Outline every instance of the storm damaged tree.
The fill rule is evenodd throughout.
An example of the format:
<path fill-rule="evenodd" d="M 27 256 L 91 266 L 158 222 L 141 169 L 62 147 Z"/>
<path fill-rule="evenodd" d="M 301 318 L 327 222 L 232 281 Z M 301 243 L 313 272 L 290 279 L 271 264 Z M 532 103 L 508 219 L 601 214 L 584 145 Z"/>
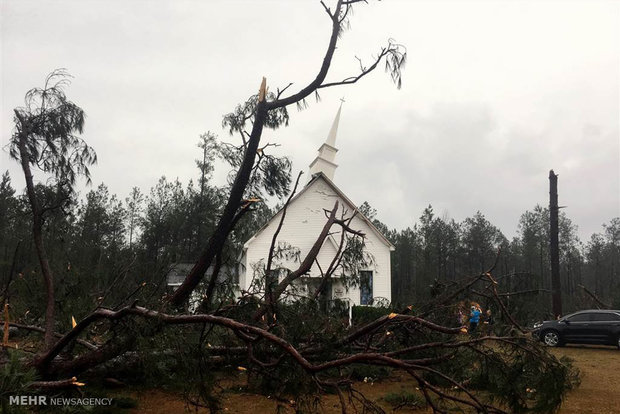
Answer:
<path fill-rule="evenodd" d="M 559 231 L 559 211 L 557 185 L 557 176 L 552 169 L 549 173 L 550 189 L 550 202 L 549 206 L 550 216 L 550 239 L 549 243 L 551 268 L 552 302 L 552 312 L 555 317 L 560 317 L 562 313 L 561 281 L 560 276 Z"/>
<path fill-rule="evenodd" d="M 84 111 L 65 96 L 64 89 L 69 83 L 69 74 L 63 69 L 57 69 L 47 76 L 43 88 L 33 88 L 25 96 L 25 106 L 14 109 L 15 130 L 9 144 L 10 157 L 20 162 L 25 177 L 27 194 L 32 216 L 32 234 L 46 289 L 45 334 L 45 343 L 48 348 L 54 343 L 54 278 L 43 240 L 42 231 L 46 213 L 62 207 L 70 198 L 76 178 L 83 174 L 89 180 L 89 166 L 96 162 L 96 153 L 78 135 L 82 133 L 85 116 Z M 33 168 L 40 170 L 44 176 L 51 175 L 58 195 L 56 204 L 51 205 L 43 205 L 36 192 L 34 179 Z"/>

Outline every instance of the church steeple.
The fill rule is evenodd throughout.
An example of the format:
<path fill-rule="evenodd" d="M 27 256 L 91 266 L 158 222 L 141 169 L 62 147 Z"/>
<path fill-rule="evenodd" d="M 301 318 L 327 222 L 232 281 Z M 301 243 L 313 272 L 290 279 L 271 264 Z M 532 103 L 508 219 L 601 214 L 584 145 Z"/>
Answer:
<path fill-rule="evenodd" d="M 328 178 L 333 181 L 335 171 L 338 166 L 335 162 L 335 156 L 338 150 L 335 146 L 342 105 L 341 103 L 334 120 L 325 143 L 322 144 L 318 151 L 318 155 L 309 166 L 310 172 L 309 176 L 311 177 L 315 174 L 321 172 Z"/>

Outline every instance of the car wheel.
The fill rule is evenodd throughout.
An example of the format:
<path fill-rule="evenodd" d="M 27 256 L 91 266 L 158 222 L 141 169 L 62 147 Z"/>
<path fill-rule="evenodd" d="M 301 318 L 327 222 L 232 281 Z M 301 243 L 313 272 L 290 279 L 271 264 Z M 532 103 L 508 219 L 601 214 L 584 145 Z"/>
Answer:
<path fill-rule="evenodd" d="M 562 345 L 560 337 L 557 331 L 551 330 L 543 332 L 542 339 L 543 337 L 543 341 L 547 346 L 554 347 L 560 346 Z"/>
<path fill-rule="evenodd" d="M 620 348 L 620 334 L 617 338 L 617 342 L 616 343 L 618 347 L 619 350 Z"/>

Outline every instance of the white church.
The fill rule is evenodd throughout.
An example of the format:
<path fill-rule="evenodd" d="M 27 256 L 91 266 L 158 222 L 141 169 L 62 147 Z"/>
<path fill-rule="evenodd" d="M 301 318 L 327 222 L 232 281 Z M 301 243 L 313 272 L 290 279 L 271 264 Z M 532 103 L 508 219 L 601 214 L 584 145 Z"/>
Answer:
<path fill-rule="evenodd" d="M 395 248 L 364 215 L 358 210 L 356 206 L 334 182 L 336 167 L 336 139 L 342 106 L 341 104 L 326 141 L 320 146 L 317 157 L 309 164 L 309 181 L 294 197 L 287 208 L 285 220 L 278 236 L 278 243 L 282 246 L 292 246 L 299 253 L 296 258 L 280 258 L 277 266 L 293 270 L 297 268 L 316 240 L 327 220 L 324 210 L 331 211 L 337 199 L 339 203 L 338 218 L 343 211 L 343 206 L 347 218 L 357 212 L 349 226 L 353 229 L 364 233 L 364 254 L 372 259 L 368 265 L 358 272 L 360 283 L 352 286 L 345 286 L 338 279 L 339 274 L 334 274 L 332 283 L 326 294 L 328 300 L 341 299 L 350 305 L 371 305 L 386 301 L 391 302 L 391 262 L 390 253 Z M 256 270 L 265 265 L 273 236 L 278 226 L 282 214 L 282 210 L 275 215 L 244 244 L 239 277 L 239 289 L 247 291 L 263 273 Z M 320 282 L 321 270 L 325 271 L 338 251 L 342 231 L 339 225 L 334 225 L 324 243 L 317 258 L 319 266 L 315 263 L 306 275 L 296 282 L 296 290 L 302 295 L 311 295 Z"/>

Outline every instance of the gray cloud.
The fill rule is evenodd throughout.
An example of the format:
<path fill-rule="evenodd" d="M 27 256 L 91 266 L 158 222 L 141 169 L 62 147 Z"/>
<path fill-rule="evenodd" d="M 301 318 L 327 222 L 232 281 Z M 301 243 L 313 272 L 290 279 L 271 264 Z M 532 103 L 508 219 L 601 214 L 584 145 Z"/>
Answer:
<path fill-rule="evenodd" d="M 521 213 L 537 204 L 547 205 L 547 173 L 553 167 L 560 176 L 560 201 L 585 238 L 614 216 L 620 215 L 619 83 L 620 3 L 593 1 L 555 2 L 393 1 L 359 6 L 352 19 L 352 28 L 342 37 L 330 79 L 342 79 L 357 70 L 357 55 L 367 62 L 389 36 L 407 45 L 409 58 L 402 91 L 396 90 L 382 73 L 374 73 L 353 87 L 321 91 L 322 101 L 299 113 L 291 107 L 291 127 L 265 133 L 265 140 L 282 144 L 276 151 L 290 156 L 296 169 L 306 170 L 327 134 L 341 97 L 346 96 L 339 133 L 336 182 L 356 202 L 369 201 L 388 225 L 399 228 L 412 225 L 428 203 L 460 221 L 479 210 L 511 237 Z M 6 0 L 2 1 L 2 145 L 9 141 L 12 109 L 23 102 L 23 94 L 56 67 L 67 67 L 76 77 L 67 94 L 88 112 L 85 138 L 98 150 L 101 164 L 93 169 L 94 182 L 104 181 L 123 198 L 135 184 L 147 192 L 161 174 L 186 181 L 197 176 L 193 160 L 199 155 L 195 146 L 200 133 L 211 129 L 227 140 L 235 138 L 220 129 L 222 116 L 257 90 L 261 76 L 267 76 L 272 91 L 294 81 L 293 90 L 314 77 L 329 35 L 329 22 L 316 2 L 182 1 L 89 1 L 65 0 L 52 2 Z M 2 169 L 9 169 L 17 187 L 23 185 L 17 164 L 0 154 Z M 214 176 L 222 184 L 227 172 L 219 169 Z"/>

